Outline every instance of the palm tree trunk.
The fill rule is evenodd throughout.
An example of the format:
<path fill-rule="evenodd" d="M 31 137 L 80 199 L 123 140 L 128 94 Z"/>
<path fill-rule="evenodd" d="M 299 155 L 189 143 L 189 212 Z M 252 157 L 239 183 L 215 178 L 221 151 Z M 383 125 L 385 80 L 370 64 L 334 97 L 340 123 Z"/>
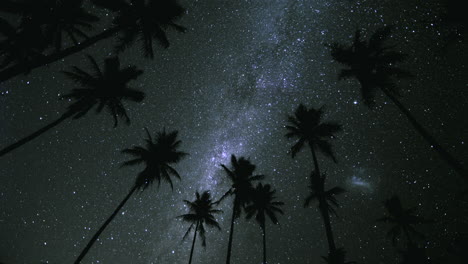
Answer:
<path fill-rule="evenodd" d="M 42 128 L 28 136 L 16 142 L 1 150 L 0 151 L 0 157 L 4 156 L 5 155 L 19 147 L 25 144 L 39 136 L 58 125 L 73 115 L 73 113 L 71 112 L 66 112 L 66 113 L 56 120 Z"/>
<path fill-rule="evenodd" d="M 226 264 L 230 264 L 231 253 L 232 247 L 233 236 L 234 228 L 234 221 L 236 217 L 236 214 L 235 214 L 238 203 L 237 198 L 235 198 L 234 203 L 232 216 L 231 220 L 231 224 L 229 238 L 228 244 L 227 255 Z"/>
<path fill-rule="evenodd" d="M 326 234 L 329 248 L 329 252 L 335 252 L 336 248 L 336 246 L 334 240 L 332 229 L 330 219 L 329 213 L 326 207 L 325 207 L 321 205 L 325 203 L 324 198 L 319 198 L 319 205 L 322 216 L 323 217 Z"/>
<path fill-rule="evenodd" d="M 318 177 L 321 175 L 320 172 L 318 162 L 316 155 L 315 150 L 312 143 L 309 143 L 309 147 L 310 147 L 313 159 L 315 170 Z"/>
<path fill-rule="evenodd" d="M 412 115 L 408 109 L 406 109 L 404 105 L 392 94 L 386 90 L 382 89 L 386 96 L 388 96 L 390 99 L 408 119 L 413 126 L 441 157 L 447 163 L 461 176 L 466 180 L 468 180 L 468 173 L 459 162 L 444 149 L 429 133 L 422 125 L 417 122 L 417 121 Z"/>
<path fill-rule="evenodd" d="M 199 222 L 198 220 L 196 226 L 195 230 L 193 242 L 192 244 L 190 256 L 189 260 L 189 264 L 191 264 L 192 260 L 193 253 L 196 240 L 198 227 L 199 226 Z"/>
<path fill-rule="evenodd" d="M 137 189 L 137 185 L 135 185 L 115 210 L 112 214 L 104 223 L 100 228 L 94 235 L 80 254 L 74 263 L 77 264 L 81 262 L 81 261 L 86 255 L 92 246 L 97 240 L 100 235 L 115 217 L 128 200 L 131 196 L 136 190 Z"/>
<path fill-rule="evenodd" d="M 92 37 L 86 39 L 79 44 L 51 54 L 37 58 L 28 63 L 19 63 L 9 67 L 0 71 L 0 83 L 10 79 L 23 73 L 26 74 L 33 69 L 38 68 L 57 61 L 62 59 L 68 56 L 79 52 L 87 48 L 100 41 L 108 38 L 112 36 L 121 30 L 121 27 L 116 26 Z"/>
<path fill-rule="evenodd" d="M 334 252 L 336 249 L 332 230 L 330 221 L 330 217 L 327 209 L 322 206 L 325 202 L 323 197 L 319 197 L 319 205 L 322 216 L 323 217 L 326 234 L 329 248 L 330 252 Z M 311 150 L 313 158 L 315 169 L 315 173 L 316 171 L 315 177 L 321 177 L 318 162 L 316 155 L 315 150 L 312 144 L 310 143 L 309 142 L 309 146 Z"/>
<path fill-rule="evenodd" d="M 262 232 L 263 240 L 263 264 L 266 264 L 267 263 L 266 256 L 266 228 L 265 223 L 262 227 L 263 234 Z"/>

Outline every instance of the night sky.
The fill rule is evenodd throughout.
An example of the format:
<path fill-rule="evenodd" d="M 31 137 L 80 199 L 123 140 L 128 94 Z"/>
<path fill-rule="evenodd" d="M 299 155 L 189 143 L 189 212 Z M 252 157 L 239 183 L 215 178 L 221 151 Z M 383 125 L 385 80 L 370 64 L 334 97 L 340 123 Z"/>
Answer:
<path fill-rule="evenodd" d="M 144 143 L 146 126 L 153 134 L 163 129 L 178 130 L 182 141 L 181 150 L 191 154 L 175 166 L 183 180 L 175 182 L 173 192 L 168 184 L 155 185 L 133 196 L 87 255 L 83 263 L 183 263 L 188 261 L 192 235 L 181 241 L 189 225 L 175 217 L 188 212 L 182 200 L 194 200 L 195 191 L 210 190 L 216 200 L 229 188 L 229 181 L 219 164 L 229 164 L 231 154 L 247 157 L 257 166 L 257 173 L 266 175 L 265 183 L 270 183 L 277 191 L 277 199 L 285 202 L 285 215 L 279 217 L 280 226 L 267 225 L 269 263 L 320 263 L 328 250 L 322 218 L 316 206 L 303 209 L 312 164 L 310 152 L 307 148 L 293 160 L 288 152 L 293 142 L 285 138 L 287 118 L 301 102 L 310 108 L 325 105 L 325 120 L 342 123 L 343 131 L 332 141 L 338 160 L 336 164 L 319 154 L 320 168 L 328 174 L 326 187 L 341 186 L 348 191 L 340 197 L 339 218 L 331 218 L 337 246 L 346 248 L 349 260 L 370 264 L 397 263 L 398 253 L 386 236 L 389 225 L 374 222 L 386 212 L 381 202 L 397 193 L 406 207 L 417 206 L 421 216 L 434 219 L 435 223 L 418 227 L 426 236 L 431 258 L 441 256 L 456 231 L 467 231 L 467 203 L 459 195 L 466 183 L 437 156 L 392 103 L 380 93 L 377 97 L 377 107 L 370 111 L 361 101 L 359 83 L 353 79 L 338 82 L 337 76 L 342 66 L 332 60 L 327 44 L 338 42 L 350 44 L 356 29 L 362 29 L 366 39 L 379 27 L 392 24 L 396 27 L 389 42 L 397 45 L 397 50 L 409 54 L 408 60 L 399 66 L 412 72 L 414 79 L 397 82 L 403 93 L 401 101 L 450 153 L 467 166 L 468 150 L 468 110 L 467 70 L 468 52 L 466 41 L 447 43 L 448 29 L 437 23 L 440 12 L 437 1 L 397 0 L 308 0 L 231 1 L 225 0 L 179 1 L 188 11 L 178 22 L 189 29 L 185 34 L 169 30 L 171 46 L 167 49 L 155 46 L 155 60 L 144 59 L 138 43 L 120 55 L 122 65 L 136 65 L 145 73 L 130 85 L 148 94 L 143 103 L 126 103 L 132 125 L 121 124 L 115 129 L 110 115 L 91 112 L 84 118 L 68 121 L 0 159 L 0 263 L 72 263 L 95 232 L 126 195 L 142 167 L 120 168 L 121 163 L 129 159 L 120 150 Z M 90 70 L 86 54 L 94 56 L 100 65 L 113 51 L 114 39 L 109 39 L 63 60 L 0 84 L 0 146 L 4 147 L 56 119 L 65 111 L 68 101 L 58 99 L 77 85 L 60 73 L 74 65 Z M 262 237 L 258 223 L 240 217 L 235 227 L 232 263 L 262 263 Z M 206 250 L 197 243 L 193 263 L 221 263 L 225 262 L 232 202 L 230 197 L 218 207 L 225 212 L 217 217 L 223 230 L 208 230 Z M 92 12 L 107 21 L 113 14 L 92 6 Z"/>

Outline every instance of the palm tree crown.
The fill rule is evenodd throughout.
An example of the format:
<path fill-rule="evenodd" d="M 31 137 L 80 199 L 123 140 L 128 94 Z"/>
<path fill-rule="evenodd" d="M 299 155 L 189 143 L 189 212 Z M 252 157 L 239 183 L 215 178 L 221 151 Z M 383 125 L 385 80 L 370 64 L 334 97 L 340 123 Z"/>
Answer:
<path fill-rule="evenodd" d="M 258 183 L 254 191 L 253 196 L 252 203 L 246 206 L 245 210 L 247 219 L 251 219 L 255 215 L 256 220 L 264 230 L 265 224 L 265 215 L 267 215 L 274 224 L 278 224 L 278 221 L 276 215 L 278 213 L 283 215 L 285 213 L 279 208 L 285 203 L 278 201 L 273 201 L 277 198 L 274 196 L 277 190 L 271 190 L 271 186 L 269 184 L 263 185 L 262 183 Z"/>
<path fill-rule="evenodd" d="M 304 207 L 308 207 L 313 200 L 319 200 L 319 206 L 329 213 L 337 215 L 337 214 L 334 208 L 339 206 L 336 196 L 345 192 L 344 188 L 338 187 L 334 187 L 329 190 L 325 190 L 325 186 L 326 174 L 324 173 L 321 175 L 316 175 L 315 171 L 310 176 L 311 180 L 311 184 L 309 186 L 310 192 L 306 199 L 305 198 Z"/>
<path fill-rule="evenodd" d="M 202 240 L 202 246 L 206 247 L 206 233 L 205 224 L 210 227 L 214 227 L 221 231 L 221 229 L 219 225 L 214 216 L 214 215 L 223 212 L 220 210 L 214 209 L 214 203 L 211 198 L 209 191 L 204 191 L 201 195 L 196 191 L 196 199 L 192 202 L 187 200 L 183 200 L 189 209 L 189 213 L 179 216 L 183 220 L 191 224 L 189 228 L 184 236 L 184 240 L 193 228 L 198 224 L 198 232 Z"/>
<path fill-rule="evenodd" d="M 219 202 L 223 199 L 228 195 L 234 195 L 238 205 L 233 208 L 235 211 L 235 216 L 238 217 L 240 213 L 240 209 L 244 207 L 251 202 L 253 190 L 252 182 L 264 179 L 264 175 L 252 175 L 257 167 L 247 159 L 243 157 L 237 159 L 235 155 L 231 155 L 231 161 L 232 169 L 227 168 L 224 164 L 221 164 L 226 173 L 231 181 L 232 185 L 226 194 L 221 198 Z"/>
<path fill-rule="evenodd" d="M 135 89 L 128 87 L 128 82 L 135 79 L 143 73 L 134 66 L 130 66 L 120 70 L 120 62 L 118 57 L 109 58 L 105 60 L 103 72 L 99 67 L 96 62 L 92 57 L 88 56 L 95 74 L 93 76 L 77 67 L 73 67 L 73 71 L 65 71 L 64 74 L 83 87 L 74 89 L 70 93 L 63 96 L 66 99 L 76 100 L 68 108 L 68 112 L 74 115 L 74 120 L 83 116 L 94 106 L 97 105 L 96 111 L 99 113 L 106 107 L 112 115 L 114 119 L 114 127 L 118 126 L 118 118 L 124 118 L 128 125 L 130 121 L 122 101 L 127 100 L 137 102 L 141 102 L 144 98 L 144 93 Z"/>
<path fill-rule="evenodd" d="M 397 99 L 400 95 L 394 82 L 393 77 L 406 78 L 412 76 L 408 72 L 396 67 L 396 64 L 403 61 L 406 57 L 406 55 L 393 50 L 394 46 L 385 46 L 384 43 L 390 36 L 392 27 L 388 26 L 379 29 L 372 35 L 369 41 L 365 41 L 361 40 L 360 30 L 356 32 L 353 44 L 350 46 L 345 46 L 336 43 L 331 46 L 331 55 L 337 61 L 349 67 L 341 71 L 340 78 L 354 77 L 357 78 L 361 85 L 361 92 L 364 102 L 368 107 L 372 107 L 375 103 L 375 95 L 378 88 L 392 101 L 407 118 L 414 128 L 441 157 L 446 162 L 461 176 L 468 181 L 468 173 L 461 163 L 457 160 L 444 148 L 435 139 L 416 119 L 409 110 Z"/>
<path fill-rule="evenodd" d="M 4 0 L 1 10 L 21 16 L 21 28 L 33 28 L 37 31 L 42 33 L 47 43 L 53 45 L 59 51 L 62 47 L 62 40 L 64 34 L 70 38 L 76 46 L 79 42 L 78 38 L 88 38 L 87 34 L 83 30 L 91 30 L 94 24 L 99 18 L 87 12 L 83 7 L 83 0 L 69 0 L 65 1 L 49 0 L 30 0 L 16 1 Z"/>
<path fill-rule="evenodd" d="M 2 58 L 0 62 L 0 69 L 5 67 L 15 62 L 20 63 L 27 63 L 41 56 L 47 45 L 41 30 L 37 28 L 29 27 L 16 27 L 3 18 L 0 18 L 0 58 Z"/>
<path fill-rule="evenodd" d="M 134 185 L 143 190 L 148 187 L 156 180 L 159 186 L 161 180 L 168 182 L 173 189 L 172 175 L 173 176 L 180 180 L 180 174 L 171 166 L 177 163 L 188 154 L 177 149 L 180 147 L 181 141 L 177 139 L 178 131 L 174 131 L 167 133 L 164 128 L 163 132 L 159 132 L 154 140 L 153 139 L 147 129 L 146 131 L 148 137 L 146 140 L 146 147 L 137 146 L 121 151 L 124 153 L 129 154 L 134 157 L 134 159 L 124 162 L 122 166 L 130 166 L 144 163 L 145 167 L 144 170 L 139 173 Z"/>
<path fill-rule="evenodd" d="M 365 104 L 370 107 L 374 105 L 375 101 L 376 88 L 383 89 L 395 95 L 399 95 L 395 84 L 392 77 L 406 78 L 412 76 L 408 72 L 396 67 L 397 63 L 404 61 L 407 55 L 392 50 L 395 46 L 385 46 L 384 42 L 391 36 L 392 26 L 387 26 L 377 30 L 367 41 L 361 39 L 361 33 L 358 29 L 355 34 L 354 40 L 351 46 L 347 46 L 337 43 L 331 44 L 331 54 L 334 60 L 348 67 L 347 69 L 342 69 L 339 76 L 341 78 L 349 78 L 353 77 L 357 78 L 361 85 L 361 93 Z"/>
<path fill-rule="evenodd" d="M 291 154 L 293 158 L 303 148 L 306 143 L 313 148 L 317 147 L 321 152 L 335 161 L 336 161 L 331 145 L 328 140 L 335 137 L 334 134 L 341 131 L 341 125 L 333 122 L 323 122 L 323 107 L 318 109 L 312 108 L 308 108 L 302 104 L 300 104 L 295 111 L 294 116 L 289 116 L 288 121 L 289 125 L 286 126 L 288 132 L 286 135 L 287 138 L 297 138 L 296 143 L 291 148 Z"/>
<path fill-rule="evenodd" d="M 87 12 L 83 7 L 83 0 L 68 0 L 64 1 L 52 1 L 53 3 L 48 9 L 50 10 L 48 15 L 44 19 L 45 28 L 44 29 L 44 34 L 47 40 L 54 46 L 57 51 L 62 49 L 63 35 L 68 36 L 75 46 L 79 44 L 79 38 L 83 39 L 87 39 L 88 35 L 84 32 L 93 29 L 93 24 L 100 20 L 99 18 Z"/>
<path fill-rule="evenodd" d="M 398 196 L 395 195 L 391 198 L 385 201 L 384 205 L 388 213 L 387 215 L 377 220 L 377 221 L 382 222 L 386 222 L 390 223 L 394 225 L 387 234 L 392 240 L 393 244 L 396 245 L 396 240 L 403 232 L 406 237 L 408 245 L 413 243 L 412 239 L 412 235 L 416 235 L 418 237 L 422 238 L 425 236 L 423 234 L 417 231 L 414 227 L 414 225 L 431 222 L 430 221 L 422 217 L 415 215 L 416 207 L 413 207 L 408 209 L 404 209 Z"/>
<path fill-rule="evenodd" d="M 173 28 L 181 32 L 185 32 L 185 28 L 173 22 L 181 17 L 185 12 L 184 8 L 178 4 L 176 0 L 167 0 L 163 1 L 157 0 L 131 0 L 129 4 L 126 0 L 92 0 L 97 5 L 106 8 L 118 13 L 114 21 L 115 24 L 123 29 L 123 34 L 116 48 L 118 52 L 123 51 L 140 38 L 145 56 L 150 58 L 154 58 L 153 45 L 153 39 L 157 40 L 165 48 L 169 47 L 169 41 L 166 34 L 167 28 Z"/>

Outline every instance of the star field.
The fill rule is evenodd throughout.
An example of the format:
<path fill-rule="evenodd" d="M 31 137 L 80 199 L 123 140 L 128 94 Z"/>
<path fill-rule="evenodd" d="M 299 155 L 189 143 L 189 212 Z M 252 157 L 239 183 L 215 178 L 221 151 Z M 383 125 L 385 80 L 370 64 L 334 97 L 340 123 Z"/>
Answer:
<path fill-rule="evenodd" d="M 388 226 L 374 222 L 385 213 L 382 201 L 397 193 L 407 207 L 417 206 L 421 214 L 437 221 L 419 228 L 427 236 L 427 247 L 434 258 L 441 255 L 455 232 L 466 231 L 466 201 L 456 195 L 467 187 L 460 177 L 436 155 L 391 102 L 379 93 L 376 108 L 370 111 L 362 102 L 358 82 L 352 79 L 339 81 L 337 75 L 342 66 L 332 60 L 327 44 L 335 42 L 351 43 L 356 29 L 362 29 L 366 40 L 378 27 L 393 24 L 396 28 L 391 40 L 398 50 L 409 55 L 402 67 L 410 71 L 415 77 L 398 83 L 403 95 L 401 101 L 450 153 L 467 166 L 468 150 L 467 88 L 466 69 L 467 55 L 466 42 L 456 42 L 445 48 L 448 30 L 437 23 L 440 10 L 434 1 L 307 0 L 241 1 L 212 0 L 202 1 L 179 1 L 188 10 L 178 23 L 188 28 L 187 33 L 169 32 L 170 48 L 155 47 L 155 60 L 143 59 L 139 45 L 134 46 L 120 55 L 122 65 L 135 65 L 145 73 L 130 85 L 147 93 L 144 102 L 126 104 L 132 125 L 113 128 L 113 119 L 105 113 L 97 115 L 92 111 L 83 119 L 66 121 L 47 133 L 0 159 L 0 263 L 71 263 L 96 231 L 129 191 L 142 166 L 119 168 L 128 157 L 121 153 L 123 149 L 144 144 L 145 126 L 153 134 L 163 129 L 180 131 L 181 149 L 190 154 L 175 166 L 183 180 L 174 182 L 174 191 L 164 182 L 134 195 L 104 232 L 82 263 L 182 263 L 188 260 L 193 234 L 182 240 L 189 225 L 176 218 L 188 211 L 182 200 L 193 200 L 197 191 L 210 190 L 214 199 L 218 199 L 229 189 L 229 180 L 219 164 L 229 165 L 231 154 L 247 157 L 257 166 L 256 173 L 266 175 L 265 183 L 270 183 L 277 191 L 277 199 L 286 203 L 278 227 L 267 221 L 269 263 L 323 263 L 321 256 L 326 255 L 327 245 L 322 219 L 315 203 L 309 208 L 303 208 L 312 167 L 312 158 L 307 148 L 293 160 L 288 152 L 293 142 L 285 138 L 287 118 L 301 102 L 310 107 L 324 106 L 326 120 L 338 122 L 344 127 L 333 142 L 338 164 L 319 154 L 319 162 L 327 177 L 326 187 L 341 186 L 348 191 L 339 197 L 338 218 L 331 217 L 337 246 L 346 248 L 347 259 L 362 263 L 397 263 L 398 253 L 386 236 Z M 91 54 L 101 65 L 105 56 L 114 55 L 112 39 L 99 43 L 83 52 L 0 84 L 0 145 L 5 146 L 60 117 L 69 103 L 59 97 L 77 86 L 60 72 L 74 66 L 90 69 L 85 54 Z M 224 212 L 216 217 L 223 230 L 208 229 L 206 250 L 196 244 L 193 263 L 221 263 L 225 261 L 233 199 L 228 198 L 218 206 Z M 236 221 L 231 263 L 262 263 L 262 239 L 259 225 L 242 217 Z M 112 15 L 92 5 L 93 14 L 104 17 Z"/>

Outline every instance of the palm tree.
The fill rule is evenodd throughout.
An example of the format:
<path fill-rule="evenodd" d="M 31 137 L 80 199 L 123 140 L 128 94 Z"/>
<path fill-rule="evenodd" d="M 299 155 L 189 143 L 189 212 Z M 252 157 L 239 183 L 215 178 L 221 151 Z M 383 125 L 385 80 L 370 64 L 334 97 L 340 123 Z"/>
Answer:
<path fill-rule="evenodd" d="M 310 192 L 304 203 L 304 207 L 308 207 L 313 200 L 317 200 L 319 209 L 321 213 L 324 223 L 329 249 L 329 254 L 335 254 L 336 248 L 333 235 L 330 219 L 330 214 L 334 214 L 336 216 L 337 214 L 333 206 L 338 207 L 339 205 L 335 196 L 343 193 L 346 191 L 340 187 L 334 187 L 329 190 L 325 190 L 325 186 L 326 174 L 318 175 L 316 171 L 313 171 L 310 176 L 311 182 L 309 186 Z"/>
<path fill-rule="evenodd" d="M 64 74 L 82 86 L 82 88 L 75 88 L 70 93 L 63 96 L 63 98 L 74 101 L 63 115 L 56 120 L 28 136 L 5 148 L 0 151 L 0 157 L 27 143 L 42 134 L 58 125 L 69 118 L 78 119 L 87 114 L 96 105 L 96 112 L 99 113 L 106 107 L 114 118 L 114 127 L 117 126 L 119 118 L 123 118 L 127 124 L 131 124 L 125 108 L 123 101 L 141 102 L 144 98 L 144 93 L 138 90 L 129 87 L 128 82 L 135 79 L 143 73 L 134 66 L 121 69 L 118 57 L 109 58 L 105 60 L 103 72 L 99 67 L 96 62 L 92 57 L 88 56 L 91 63 L 91 67 L 94 71 L 92 75 L 77 67 L 73 67 L 73 71 L 66 71 Z"/>
<path fill-rule="evenodd" d="M 346 261 L 346 252 L 343 248 L 339 248 L 331 252 L 330 251 L 327 257 L 321 257 L 324 259 L 327 264 L 355 264 L 357 263 L 353 261 L 349 262 Z"/>
<path fill-rule="evenodd" d="M 414 235 L 420 238 L 424 238 L 424 235 L 416 230 L 413 225 L 427 223 L 431 221 L 416 215 L 416 206 L 408 209 L 404 209 L 398 196 L 395 195 L 383 203 L 388 213 L 387 215 L 377 220 L 379 222 L 387 222 L 393 224 L 393 227 L 388 231 L 387 236 L 392 239 L 392 242 L 395 247 L 398 238 L 402 233 L 405 235 L 408 246 L 414 244 L 414 240 L 412 236 Z"/>
<path fill-rule="evenodd" d="M 308 144 L 311 151 L 314 164 L 317 175 L 320 175 L 319 167 L 316 155 L 316 149 L 320 150 L 324 155 L 336 162 L 336 160 L 329 139 L 335 138 L 334 134 L 341 131 L 341 125 L 331 122 L 322 122 L 323 116 L 323 107 L 318 109 L 308 108 L 302 104 L 300 104 L 295 111 L 294 116 L 289 116 L 288 121 L 289 125 L 286 126 L 288 132 L 286 135 L 287 138 L 297 138 L 296 143 L 291 148 L 291 154 L 293 159 L 297 153 L 302 150 L 305 144 Z"/>
<path fill-rule="evenodd" d="M 145 168 L 139 173 L 132 187 L 127 195 L 110 216 L 94 235 L 80 254 L 74 263 L 76 264 L 81 262 L 100 235 L 111 222 L 136 190 L 144 191 L 156 181 L 160 184 L 161 180 L 168 182 L 172 190 L 173 186 L 171 176 L 180 179 L 180 175 L 172 166 L 180 161 L 188 154 L 179 150 L 181 142 L 177 137 L 178 133 L 177 130 L 166 134 L 166 131 L 159 132 L 154 141 L 146 128 L 147 138 L 145 147 L 137 146 L 123 150 L 123 153 L 131 155 L 134 158 L 123 163 L 121 167 L 144 164 Z"/>
<path fill-rule="evenodd" d="M 44 32 L 46 39 L 50 41 L 57 51 L 62 49 L 62 41 L 64 33 L 68 36 L 75 46 L 79 44 L 82 39 L 89 39 L 89 35 L 84 32 L 92 29 L 94 25 L 99 19 L 99 18 L 89 13 L 82 7 L 83 3 L 83 0 L 68 0 L 66 1 L 52 1 L 56 4 L 50 10 L 52 11 L 50 15 L 45 18 L 45 27 Z"/>
<path fill-rule="evenodd" d="M 335 43 L 331 45 L 331 54 L 334 60 L 346 66 L 346 69 L 342 69 L 339 78 L 355 78 L 361 83 L 361 92 L 364 102 L 368 107 L 372 107 L 375 103 L 375 96 L 378 90 L 382 91 L 398 108 L 408 119 L 413 126 L 429 144 L 442 158 L 446 162 L 459 174 L 468 181 L 468 173 L 456 159 L 452 157 L 414 117 L 406 107 L 400 102 L 398 98 L 400 94 L 393 79 L 394 77 L 405 78 L 412 76 L 409 73 L 395 66 L 407 57 L 407 56 L 391 49 L 395 46 L 388 46 L 384 45 L 385 41 L 390 37 L 391 33 L 392 27 L 388 26 L 379 29 L 370 37 L 369 41 L 361 40 L 360 30 L 356 31 L 352 46 L 345 46 L 341 44 Z"/>
<path fill-rule="evenodd" d="M 169 44 L 166 34 L 166 30 L 170 27 L 182 32 L 185 28 L 174 23 L 174 21 L 181 17 L 185 11 L 175 0 L 131 0 L 130 3 L 124 0 L 93 0 L 94 4 L 100 7 L 106 8 L 117 13 L 113 26 L 94 36 L 89 37 L 75 45 L 35 59 L 26 63 L 17 63 L 0 71 L 0 83 L 23 73 L 27 73 L 31 70 L 60 60 L 68 56 L 79 52 L 89 47 L 102 40 L 112 37 L 118 33 L 123 31 L 123 36 L 117 46 L 119 51 L 127 47 L 137 38 L 142 39 L 145 55 L 152 58 L 153 57 L 152 40 L 157 39 L 163 46 L 167 48 Z"/>
<path fill-rule="evenodd" d="M 202 246 L 206 248 L 206 239 L 205 234 L 206 232 L 204 224 L 210 227 L 215 227 L 221 230 L 219 225 L 214 216 L 214 214 L 221 213 L 222 211 L 213 208 L 214 204 L 212 201 L 209 191 L 204 191 L 201 196 L 197 191 L 196 194 L 196 200 L 192 202 L 184 200 L 189 209 L 189 213 L 179 216 L 183 220 L 191 224 L 184 236 L 184 240 L 193 228 L 195 225 L 194 235 L 189 260 L 189 264 L 191 264 L 195 244 L 197 236 L 197 231 L 202 241 Z"/>
<path fill-rule="evenodd" d="M 221 164 L 232 184 L 230 188 L 216 203 L 220 203 L 225 198 L 232 195 L 234 196 L 233 209 L 228 244 L 226 264 L 230 263 L 232 245 L 234 228 L 234 222 L 236 218 L 240 217 L 242 207 L 243 208 L 252 201 L 252 195 L 253 189 L 252 182 L 263 179 L 264 175 L 253 175 L 256 168 L 256 166 L 242 156 L 238 160 L 235 155 L 231 155 L 231 163 L 232 169 L 227 168 L 224 164 Z"/>
<path fill-rule="evenodd" d="M 3 1 L 1 10 L 13 14 L 22 16 L 22 27 L 33 27 L 39 31 L 44 31 L 44 35 L 48 42 L 55 47 L 58 52 L 62 47 L 62 37 L 65 33 L 76 46 L 79 42 L 78 38 L 88 39 L 87 34 L 82 30 L 91 30 L 93 26 L 99 19 L 95 16 L 87 12 L 83 7 L 83 0 L 69 0 L 65 1 L 49 0 L 27 0 L 19 1 L 1 0 Z"/>
<path fill-rule="evenodd" d="M 263 244 L 263 263 L 266 264 L 267 263 L 266 256 L 266 222 L 265 213 L 274 224 L 278 224 L 278 221 L 276 215 L 278 213 L 283 215 L 284 213 L 279 207 L 284 205 L 284 203 L 279 201 L 273 201 L 276 199 L 275 194 L 276 190 L 271 190 L 271 186 L 268 184 L 264 185 L 260 182 L 256 187 L 253 193 L 252 198 L 252 203 L 246 206 L 245 210 L 247 219 L 251 219 L 254 215 L 257 222 L 260 226 L 262 230 Z"/>
<path fill-rule="evenodd" d="M 122 28 L 122 36 L 116 48 L 117 52 L 121 52 L 134 43 L 137 39 L 141 40 L 142 47 L 145 57 L 154 58 L 153 45 L 153 40 L 158 41 L 164 48 L 168 48 L 170 44 L 166 34 L 167 28 L 172 28 L 180 32 L 185 32 L 186 28 L 175 23 L 174 21 L 182 16 L 186 11 L 179 5 L 176 0 L 168 0 L 164 1 L 156 0 L 132 0 L 130 5 L 122 0 L 120 0 L 121 4 L 120 8 L 115 9 L 115 0 L 95 0 L 94 2 L 115 11 L 119 11 L 114 23 L 118 26 Z"/>
<path fill-rule="evenodd" d="M 39 57 L 43 56 L 43 52 L 47 45 L 41 30 L 31 27 L 16 27 L 14 26 L 4 19 L 0 18 L 0 58 L 3 58 L 0 62 L 0 69 L 5 67 L 12 63 L 28 63 Z"/>

